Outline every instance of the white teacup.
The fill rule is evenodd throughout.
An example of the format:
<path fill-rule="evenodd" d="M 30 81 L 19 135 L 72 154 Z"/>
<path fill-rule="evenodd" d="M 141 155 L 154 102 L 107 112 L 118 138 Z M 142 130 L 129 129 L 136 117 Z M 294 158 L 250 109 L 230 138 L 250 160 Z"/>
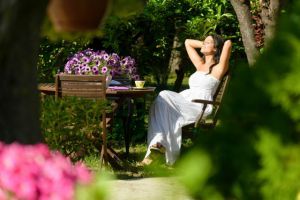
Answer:
<path fill-rule="evenodd" d="M 136 80 L 135 83 L 136 88 L 143 88 L 145 83 L 145 81 L 143 80 Z"/>

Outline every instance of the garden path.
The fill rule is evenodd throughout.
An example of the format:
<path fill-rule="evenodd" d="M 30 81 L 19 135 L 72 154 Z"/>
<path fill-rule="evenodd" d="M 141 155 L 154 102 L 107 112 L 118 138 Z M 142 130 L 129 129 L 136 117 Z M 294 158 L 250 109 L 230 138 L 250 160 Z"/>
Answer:
<path fill-rule="evenodd" d="M 146 199 L 169 200 L 193 200 L 187 193 L 183 187 L 178 182 L 176 178 L 164 177 L 156 177 L 154 178 L 141 178 L 137 179 L 119 180 L 113 180 L 111 183 L 110 196 L 109 200 L 142 200 Z"/>

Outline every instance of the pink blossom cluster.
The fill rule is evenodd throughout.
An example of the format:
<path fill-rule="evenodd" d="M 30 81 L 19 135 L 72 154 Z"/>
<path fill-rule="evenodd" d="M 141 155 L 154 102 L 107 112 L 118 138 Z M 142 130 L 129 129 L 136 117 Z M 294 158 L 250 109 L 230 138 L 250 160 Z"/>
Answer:
<path fill-rule="evenodd" d="M 45 144 L 27 145 L 23 145 L 15 143 L 9 145 L 7 144 L 0 143 L 0 200 L 9 199 L 36 200 L 36 199 L 43 200 L 51 199 L 60 200 L 65 200 L 74 199 L 75 187 L 77 183 L 86 184 L 90 182 L 91 178 L 91 174 L 83 164 L 79 163 L 73 165 L 71 161 L 58 152 L 51 152 Z"/>

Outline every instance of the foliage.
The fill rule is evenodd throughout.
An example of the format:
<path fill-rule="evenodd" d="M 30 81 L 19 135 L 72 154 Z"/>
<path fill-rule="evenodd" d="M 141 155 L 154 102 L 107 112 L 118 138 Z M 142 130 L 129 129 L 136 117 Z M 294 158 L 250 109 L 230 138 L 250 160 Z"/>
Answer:
<path fill-rule="evenodd" d="M 84 99 L 70 98 L 66 98 L 55 100 L 53 97 L 49 96 L 42 101 L 41 110 L 41 123 L 42 133 L 44 134 L 45 140 L 51 149 L 59 150 L 61 152 L 65 155 L 70 156 L 71 159 L 76 160 L 82 159 L 84 156 L 99 153 L 101 133 L 100 123 L 101 121 L 101 114 L 104 109 L 106 109 L 106 101 L 96 101 Z"/>
<path fill-rule="evenodd" d="M 88 42 L 83 40 L 73 41 L 59 40 L 61 41 L 52 41 L 45 37 L 46 38 L 43 38 L 40 44 L 38 64 L 37 63 L 38 78 L 38 82 L 53 82 L 55 74 L 60 71 L 63 71 L 63 69 L 68 57 L 73 54 L 80 50 L 84 49 L 87 46 Z"/>
<path fill-rule="evenodd" d="M 182 45 L 186 38 L 197 38 L 201 39 L 210 32 L 216 32 L 223 35 L 227 38 L 234 40 L 234 50 L 242 51 L 237 19 L 231 14 L 233 11 L 229 2 L 225 1 L 215 1 L 205 0 L 201 1 L 191 0 L 185 0 L 175 1 L 169 0 L 165 1 L 161 0 L 149 0 L 142 13 L 125 18 L 112 17 L 108 19 L 104 27 L 104 33 L 103 44 L 106 48 L 122 54 L 130 55 L 136 58 L 142 76 L 152 75 L 160 89 L 166 87 L 167 81 L 169 74 L 169 63 L 175 35 L 178 35 L 179 41 Z M 183 44 L 179 51 L 185 52 Z M 183 59 L 187 60 L 187 56 L 183 56 Z M 182 63 L 188 63 L 186 60 Z"/>
<path fill-rule="evenodd" d="M 109 181 L 113 179 L 113 177 L 104 172 L 100 173 L 102 174 L 94 174 L 96 175 L 92 181 L 89 184 L 85 185 L 79 185 L 76 190 L 75 193 L 75 199 L 78 200 L 88 199 L 91 200 L 99 200 L 108 199 L 109 195 L 108 190 L 109 192 Z"/>
<path fill-rule="evenodd" d="M 250 0 L 250 2 L 251 12 L 255 14 L 259 12 L 261 9 L 260 1 L 258 0 Z"/>
<path fill-rule="evenodd" d="M 179 165 L 177 167 L 177 173 L 182 176 L 179 177 L 181 177 L 181 181 L 185 186 L 189 188 L 190 191 L 194 196 L 197 195 L 199 188 L 202 188 L 205 183 L 212 172 L 212 165 L 211 161 L 209 157 L 206 153 L 198 151 L 191 151 L 181 160 Z M 190 163 L 192 162 L 194 164 L 186 165 L 186 163 Z"/>
<path fill-rule="evenodd" d="M 274 39 L 259 59 L 252 71 L 245 66 L 240 66 L 234 71 L 229 90 L 225 98 L 220 118 L 223 123 L 209 134 L 204 134 L 199 130 L 198 148 L 208 153 L 214 167 L 213 171 L 202 188 L 200 187 L 195 197 L 205 199 L 212 199 L 203 192 L 203 188 L 209 187 L 225 199 L 296 199 L 299 192 L 299 170 L 300 140 L 299 136 L 300 128 L 300 111 L 299 107 L 300 97 L 299 77 L 300 53 L 300 16 L 298 11 L 300 7 L 300 1 L 292 4 L 289 11 L 281 17 Z M 191 161 L 190 165 L 197 165 L 196 161 Z"/>
<path fill-rule="evenodd" d="M 188 21 L 187 26 L 187 32 L 194 38 L 203 38 L 211 32 L 218 32 L 228 38 L 237 37 L 231 32 L 236 30 L 238 24 L 233 21 L 237 19 L 232 14 L 232 9 L 228 1 L 218 1 L 204 0 L 202 1 L 190 1 L 191 7 L 194 11 L 191 14 L 193 17 Z M 232 23 L 229 30 L 228 28 L 231 22 Z M 199 15 L 197 13 L 200 11 Z"/>
<path fill-rule="evenodd" d="M 152 99 L 151 96 L 147 96 L 146 101 L 142 98 L 138 98 L 134 100 L 134 104 L 131 113 L 132 111 L 132 116 L 131 121 L 129 125 L 131 130 L 130 135 L 131 139 L 130 140 L 132 145 L 138 144 L 147 142 L 146 141 L 147 131 L 148 113 L 150 105 L 153 101 L 153 97 L 157 95 L 158 94 L 153 94 Z M 114 119 L 113 129 L 109 135 L 108 134 L 108 138 L 113 145 L 120 147 L 120 144 L 123 148 L 124 146 L 124 128 L 125 130 L 124 123 L 124 119 L 126 119 L 129 111 L 128 112 L 128 107 L 127 107 L 129 102 L 124 102 L 124 104 L 119 106 L 116 115 Z"/>
<path fill-rule="evenodd" d="M 77 183 L 86 184 L 90 182 L 92 177 L 89 171 L 82 164 L 78 163 L 74 165 L 66 158 L 58 152 L 51 152 L 45 144 L 27 145 L 23 145 L 16 143 L 6 145 L 0 142 L 0 164 L 1 168 L 0 173 L 0 199 L 70 199 L 70 200 L 74 198 L 75 186 Z"/>
<path fill-rule="evenodd" d="M 264 199 L 272 199 L 276 200 L 285 199 L 298 199 L 297 195 L 299 194 L 299 185 L 298 181 L 300 174 L 300 144 L 293 144 L 285 145 L 278 135 L 274 134 L 270 130 L 262 129 L 260 133 L 256 148 L 261 157 L 260 161 L 262 168 L 258 171 L 257 176 L 258 180 L 261 180 L 263 184 L 260 189 L 260 191 Z"/>
<path fill-rule="evenodd" d="M 114 0 L 111 6 L 111 11 L 110 9 L 109 15 L 112 16 L 124 17 L 132 15 L 142 11 L 145 4 L 146 0 Z"/>

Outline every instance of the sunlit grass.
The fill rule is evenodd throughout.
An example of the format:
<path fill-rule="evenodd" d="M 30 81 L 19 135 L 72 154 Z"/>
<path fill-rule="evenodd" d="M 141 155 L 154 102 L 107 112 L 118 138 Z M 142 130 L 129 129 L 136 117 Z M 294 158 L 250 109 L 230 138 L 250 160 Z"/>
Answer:
<path fill-rule="evenodd" d="M 113 148 L 117 153 L 119 157 L 123 162 L 122 169 L 113 169 L 109 166 L 104 169 L 115 176 L 119 179 L 126 179 L 147 177 L 168 176 L 176 175 L 175 174 L 176 165 L 172 166 L 169 166 L 164 163 L 164 156 L 162 156 L 156 164 L 144 167 L 141 167 L 140 164 L 144 157 L 147 149 L 147 143 L 141 143 L 130 146 L 130 151 L 127 156 L 125 152 L 125 147 L 118 145 L 114 145 Z M 84 158 L 83 162 L 91 171 L 96 172 L 100 172 L 100 155 L 91 155 Z M 188 150 L 194 143 L 189 139 L 184 139 L 182 146 L 182 156 L 186 154 Z"/>

